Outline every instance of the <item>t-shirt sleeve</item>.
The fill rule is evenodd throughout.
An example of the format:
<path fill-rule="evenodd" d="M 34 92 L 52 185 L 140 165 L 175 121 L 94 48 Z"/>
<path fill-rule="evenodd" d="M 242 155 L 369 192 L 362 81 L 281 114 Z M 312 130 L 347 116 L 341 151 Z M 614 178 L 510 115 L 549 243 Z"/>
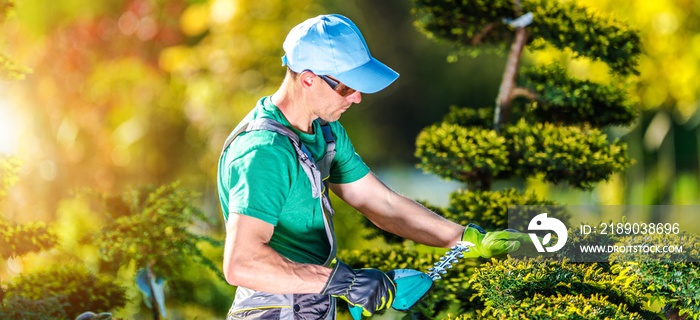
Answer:
<path fill-rule="evenodd" d="M 276 226 L 290 190 L 292 182 L 290 166 L 297 159 L 292 159 L 290 151 L 279 145 L 266 144 L 255 146 L 231 162 L 230 167 L 231 171 L 229 185 L 229 213 L 238 213 L 257 218 Z"/>
<path fill-rule="evenodd" d="M 365 176 L 370 170 L 361 158 L 356 152 L 345 130 L 338 121 L 330 123 L 331 128 L 336 138 L 336 154 L 333 161 L 330 173 L 330 182 L 338 184 L 349 183 L 356 181 Z"/>

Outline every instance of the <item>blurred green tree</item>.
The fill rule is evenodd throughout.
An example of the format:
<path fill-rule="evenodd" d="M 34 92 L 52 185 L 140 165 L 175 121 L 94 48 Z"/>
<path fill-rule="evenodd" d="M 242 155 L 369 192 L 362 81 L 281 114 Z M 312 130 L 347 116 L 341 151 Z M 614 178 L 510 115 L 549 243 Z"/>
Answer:
<path fill-rule="evenodd" d="M 50 249 L 57 245 L 58 241 L 56 236 L 53 232 L 49 230 L 45 224 L 41 222 L 22 224 L 15 223 L 12 221 L 8 221 L 0 214 L 0 260 L 4 260 L 24 255 L 33 252 L 37 252 Z M 17 176 L 20 166 L 20 162 L 18 159 L 0 154 L 0 204 L 2 204 L 7 196 L 10 188 L 17 180 Z"/>
<path fill-rule="evenodd" d="M 203 212 L 193 205 L 195 196 L 193 192 L 180 187 L 178 182 L 156 188 L 148 187 L 127 190 L 117 195 L 102 195 L 102 209 L 107 218 L 107 223 L 95 233 L 90 241 L 96 243 L 101 259 L 106 263 L 102 266 L 105 271 L 115 275 L 120 269 L 130 273 L 129 278 L 136 280 L 150 308 L 154 319 L 160 319 L 159 309 L 165 305 L 162 289 L 156 287 L 166 280 L 172 280 L 170 286 L 177 287 L 179 278 L 184 277 L 183 268 L 193 262 L 207 267 L 223 281 L 225 281 L 218 267 L 219 263 L 211 261 L 201 248 L 203 242 L 220 247 L 223 243 L 191 230 L 197 224 L 207 224 L 209 219 Z M 139 271 L 132 274 L 133 266 Z M 160 310 L 166 316 L 165 310 Z"/>
<path fill-rule="evenodd" d="M 0 319 L 60 319 L 73 318 L 86 311 L 109 311 L 123 307 L 126 302 L 125 289 L 116 284 L 114 279 L 108 276 L 96 275 L 80 264 L 51 265 L 40 271 L 21 274 L 10 281 L 0 278 Z M 0 260 L 16 259 L 33 252 L 45 251 L 58 247 L 59 243 L 56 234 L 42 222 L 20 224 L 9 221 L 0 216 Z M 2 203 L 11 184 L 15 182 L 19 164 L 17 159 L 0 155 L 0 203 Z"/>
<path fill-rule="evenodd" d="M 508 229 L 508 205 L 553 205 L 533 192 L 522 192 L 514 188 L 494 189 L 495 182 L 512 182 L 521 179 L 533 178 L 586 190 L 633 165 L 624 143 L 608 138 L 603 130 L 612 126 L 629 126 L 638 118 L 637 106 L 628 92 L 630 77 L 638 75 L 637 62 L 642 47 L 637 31 L 624 24 L 575 3 L 544 0 L 454 1 L 414 0 L 417 27 L 429 38 L 452 45 L 456 54 L 478 55 L 483 52 L 507 53 L 507 60 L 495 106 L 483 108 L 453 108 L 440 123 L 425 128 L 416 139 L 416 153 L 423 171 L 464 183 L 466 188 L 450 195 L 450 206 L 434 210 L 459 223 L 472 222 L 493 229 Z M 459 264 L 445 281 L 437 283 L 435 290 L 415 308 L 407 312 L 406 318 L 434 318 L 452 306 L 456 306 L 463 317 L 508 318 L 530 315 L 546 318 L 559 317 L 571 318 L 602 317 L 645 319 L 658 317 L 661 312 L 646 310 L 647 295 L 660 296 L 640 286 L 620 267 L 611 269 L 605 264 L 575 264 L 558 261 L 525 261 L 509 258 L 484 264 Z M 526 65 L 522 57 L 526 48 L 531 51 L 546 50 L 568 51 L 576 57 L 602 62 L 607 65 L 610 76 L 606 82 L 577 78 L 557 63 Z M 343 252 L 343 259 L 356 266 L 379 266 L 385 269 L 406 268 L 403 258 L 416 264 L 412 268 L 427 268 L 436 257 L 427 254 L 424 259 L 415 259 L 414 249 L 404 243 L 389 250 Z M 681 313 L 697 316 L 689 301 L 692 297 L 686 289 L 683 294 L 666 297 L 672 308 L 681 307 Z M 673 276 L 667 273 L 653 278 L 649 283 L 656 283 Z M 657 267 L 633 269 L 639 273 Z M 386 237 L 386 242 L 393 243 L 400 239 Z"/>

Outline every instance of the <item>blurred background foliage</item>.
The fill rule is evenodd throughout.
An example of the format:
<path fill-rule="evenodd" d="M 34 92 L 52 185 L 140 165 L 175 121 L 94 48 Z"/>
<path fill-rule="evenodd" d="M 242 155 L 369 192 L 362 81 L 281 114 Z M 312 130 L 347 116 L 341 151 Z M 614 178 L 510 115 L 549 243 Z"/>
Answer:
<path fill-rule="evenodd" d="M 216 160 L 225 136 L 260 96 L 272 93 L 284 75 L 281 44 L 289 29 L 310 16 L 330 12 L 345 14 L 359 24 L 375 56 L 402 74 L 398 81 L 382 93 L 363 96 L 363 102 L 344 115 L 343 122 L 363 159 L 392 187 L 412 197 L 445 204 L 449 193 L 461 186 L 416 172 L 415 141 L 420 130 L 442 119 L 452 106 L 484 107 L 493 105 L 506 56 L 488 52 L 475 57 L 461 55 L 450 45 L 432 42 L 417 30 L 411 0 L 337 2 L 326 0 L 137 0 L 75 1 L 0 0 L 0 153 L 15 157 L 0 162 L 0 219 L 35 230 L 53 225 L 60 246 L 38 253 L 14 253 L 0 264 L 0 284 L 58 261 L 83 262 L 92 272 L 101 269 L 97 246 L 80 240 L 107 224 L 90 200 L 76 195 L 86 189 L 117 195 L 134 186 L 165 185 L 175 181 L 199 194 L 195 205 L 214 222 L 200 222 L 196 227 L 213 238 L 222 240 L 224 231 L 215 186 Z M 698 109 L 700 90 L 695 81 L 700 75 L 700 3 L 690 0 L 628 1 L 598 0 L 575 1 L 602 14 L 609 14 L 639 29 L 643 50 L 639 62 L 639 74 L 628 89 L 642 112 L 633 127 L 605 129 L 609 137 L 623 139 L 636 164 L 591 190 L 581 191 L 566 187 L 556 187 L 533 178 L 523 182 L 540 194 L 568 204 L 697 204 L 700 200 L 700 113 Z M 233 290 L 199 265 L 182 266 L 177 286 L 169 292 L 174 317 L 221 315 L 227 311 Z M 611 81 L 607 64 L 577 57 L 571 52 L 546 49 L 525 53 L 525 64 L 540 65 L 556 61 L 580 79 L 605 83 Z M 339 202 L 339 241 L 344 248 L 359 249 L 380 244 L 379 240 L 367 241 L 361 236 L 372 231 L 364 228 L 359 216 Z M 131 303 L 120 312 L 126 319 L 145 314 L 132 278 L 121 277 Z M 202 253 L 215 261 L 221 256 L 220 249 L 205 247 Z"/>

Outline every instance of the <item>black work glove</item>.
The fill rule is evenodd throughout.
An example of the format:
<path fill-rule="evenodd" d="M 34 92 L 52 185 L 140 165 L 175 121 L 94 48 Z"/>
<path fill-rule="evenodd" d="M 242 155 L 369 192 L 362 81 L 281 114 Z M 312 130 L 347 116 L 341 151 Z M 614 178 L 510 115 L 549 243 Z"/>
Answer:
<path fill-rule="evenodd" d="M 329 278 L 321 294 L 328 294 L 342 299 L 352 306 L 357 306 L 362 308 L 362 314 L 365 316 L 372 316 L 375 312 L 388 309 L 391 305 L 395 296 L 396 286 L 394 282 L 382 271 L 375 269 L 353 269 L 342 262 L 338 260 L 335 265 Z"/>

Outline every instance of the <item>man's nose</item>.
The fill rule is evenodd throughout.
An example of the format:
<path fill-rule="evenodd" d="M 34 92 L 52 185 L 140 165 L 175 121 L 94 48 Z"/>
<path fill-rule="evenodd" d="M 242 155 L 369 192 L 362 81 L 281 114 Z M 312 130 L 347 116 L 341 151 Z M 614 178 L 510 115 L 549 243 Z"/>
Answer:
<path fill-rule="evenodd" d="M 356 91 L 346 97 L 346 99 L 350 102 L 357 104 L 358 104 L 361 102 L 362 98 L 361 93 L 358 91 Z"/>

